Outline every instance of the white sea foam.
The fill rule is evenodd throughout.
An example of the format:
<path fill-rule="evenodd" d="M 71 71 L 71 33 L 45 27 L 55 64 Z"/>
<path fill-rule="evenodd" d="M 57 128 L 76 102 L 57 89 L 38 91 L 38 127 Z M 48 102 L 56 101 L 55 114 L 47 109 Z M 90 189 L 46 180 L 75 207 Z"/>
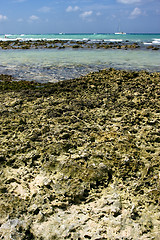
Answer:
<path fill-rule="evenodd" d="M 152 43 L 144 42 L 144 45 L 152 45 Z"/>
<path fill-rule="evenodd" d="M 5 34 L 5 37 L 11 37 L 13 35 L 11 34 Z"/>
<path fill-rule="evenodd" d="M 122 42 L 124 40 L 120 39 L 106 39 L 103 41 L 112 42 Z"/>
<path fill-rule="evenodd" d="M 160 43 L 160 38 L 156 38 L 152 40 L 159 41 Z"/>
<path fill-rule="evenodd" d="M 160 45 L 160 39 L 154 39 L 152 42 L 153 44 Z"/>
<path fill-rule="evenodd" d="M 160 45 L 160 39 L 156 38 L 155 39 L 154 38 L 152 42 L 144 42 L 144 45 Z"/>
<path fill-rule="evenodd" d="M 83 33 L 81 34 L 35 34 L 37 35 L 31 34 L 27 34 L 21 33 L 23 34 L 10 34 L 0 35 L 0 41 L 17 41 L 15 40 L 24 41 L 30 41 L 45 40 L 52 41 L 56 40 L 67 41 L 80 41 L 99 42 L 103 41 L 106 42 L 121 42 L 125 41 L 132 42 L 144 43 L 145 45 L 149 45 L 153 44 L 158 45 L 160 44 L 160 34 L 129 34 L 121 36 L 113 34 L 86 34 Z"/>

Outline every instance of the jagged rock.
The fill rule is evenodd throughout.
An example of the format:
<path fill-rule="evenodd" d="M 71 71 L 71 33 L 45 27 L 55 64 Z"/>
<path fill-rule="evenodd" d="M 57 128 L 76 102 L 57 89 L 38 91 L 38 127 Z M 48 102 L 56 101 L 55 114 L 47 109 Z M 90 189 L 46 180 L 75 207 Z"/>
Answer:
<path fill-rule="evenodd" d="M 131 239 L 135 240 L 158 239 L 160 221 L 159 206 L 160 202 L 159 139 L 158 129 L 159 125 L 159 73 L 136 72 L 120 71 L 112 69 L 92 73 L 78 79 L 51 84 L 38 85 L 34 83 L 9 81 L 0 81 L 0 188 L 0 237 L 6 240 L 11 239 L 42 239 L 46 240 L 55 239 Z"/>

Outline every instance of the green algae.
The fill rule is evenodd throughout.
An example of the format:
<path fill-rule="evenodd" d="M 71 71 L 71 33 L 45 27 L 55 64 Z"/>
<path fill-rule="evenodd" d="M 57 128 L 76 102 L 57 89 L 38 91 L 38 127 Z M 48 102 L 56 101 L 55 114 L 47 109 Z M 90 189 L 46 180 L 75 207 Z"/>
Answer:
<path fill-rule="evenodd" d="M 0 156 L 1 188 L 1 223 L 5 221 L 8 215 L 12 218 L 22 218 L 26 216 L 35 219 L 39 212 L 43 212 L 45 219 L 55 213 L 57 208 L 66 209 L 71 205 L 84 204 L 95 199 L 95 196 L 108 190 L 112 184 L 117 184 L 121 198 L 122 206 L 129 207 L 125 205 L 129 198 L 136 203 L 129 218 L 141 226 L 141 235 L 154 232 L 153 221 L 141 222 L 144 217 L 144 213 L 152 204 L 154 214 L 158 212 L 160 191 L 159 164 L 159 134 L 158 130 L 159 124 L 159 73 L 119 71 L 112 69 L 89 74 L 78 79 L 51 84 L 51 83 L 41 85 L 34 82 L 12 81 L 1 80 L 0 96 L 1 110 L 0 128 L 1 150 Z M 122 211 L 116 210 L 114 217 L 120 215 Z"/>
<path fill-rule="evenodd" d="M 89 49 L 87 48 L 104 49 L 119 49 L 130 50 L 134 50 L 138 48 L 144 48 L 147 50 L 160 50 L 159 46 L 151 45 L 152 46 L 147 46 L 136 43 L 130 43 L 130 45 L 127 41 L 123 42 L 112 42 L 108 43 L 103 41 L 101 42 L 97 42 L 93 43 L 86 40 L 82 41 L 66 40 L 43 40 L 27 41 L 17 40 L 13 41 L 7 40 L 9 41 L 0 41 L 0 49 L 4 50 L 11 49 L 22 49 L 26 50 L 31 49 L 41 49 L 46 48 L 50 49 L 55 48 L 59 49 L 70 48 L 76 49 L 80 48 Z"/>

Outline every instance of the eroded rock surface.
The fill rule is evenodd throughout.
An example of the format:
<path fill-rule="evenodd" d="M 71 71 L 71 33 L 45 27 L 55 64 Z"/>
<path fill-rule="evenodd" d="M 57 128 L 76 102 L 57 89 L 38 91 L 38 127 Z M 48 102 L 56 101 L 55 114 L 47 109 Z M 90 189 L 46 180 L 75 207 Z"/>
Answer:
<path fill-rule="evenodd" d="M 80 41 L 74 40 L 68 40 L 62 39 L 64 40 L 60 40 L 56 39 L 58 40 L 30 40 L 26 41 L 20 40 L 16 40 L 0 41 L 0 49 L 4 50 L 15 49 L 13 50 L 20 49 L 26 49 L 24 50 L 33 49 L 57 49 L 61 50 L 66 48 L 81 49 L 93 49 L 91 48 L 98 49 L 117 49 L 130 50 L 134 50 L 138 48 L 140 49 L 153 50 L 160 50 L 160 45 L 154 44 L 150 45 L 146 45 L 142 43 L 132 42 L 128 42 L 128 40 L 124 41 L 114 42 L 97 41 L 94 42 L 89 40 L 78 40 Z"/>
<path fill-rule="evenodd" d="M 0 83 L 0 183 L 0 239 L 38 239 L 42 240 L 61 239 L 90 239 L 94 240 L 107 239 L 133 239 L 138 240 L 159 239 L 160 213 L 160 170 L 159 166 L 160 160 L 159 105 L 160 73 L 118 71 L 113 69 L 109 69 L 87 75 L 78 79 L 51 84 L 42 85 L 34 83 L 11 81 L 11 77 L 2 76 Z"/>

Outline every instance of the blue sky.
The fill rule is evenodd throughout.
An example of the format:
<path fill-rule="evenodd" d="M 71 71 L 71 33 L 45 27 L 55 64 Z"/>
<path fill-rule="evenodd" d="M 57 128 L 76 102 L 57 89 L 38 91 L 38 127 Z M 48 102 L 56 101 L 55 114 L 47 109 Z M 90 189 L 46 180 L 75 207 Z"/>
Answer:
<path fill-rule="evenodd" d="M 160 0 L 44 0 L 0 0 L 0 34 L 11 33 L 57 33 L 61 32 L 70 33 L 91 33 L 95 32 L 102 33 L 110 33 L 118 31 L 118 25 L 121 31 L 127 32 L 144 33 L 150 32 L 151 33 L 160 33 Z"/>

